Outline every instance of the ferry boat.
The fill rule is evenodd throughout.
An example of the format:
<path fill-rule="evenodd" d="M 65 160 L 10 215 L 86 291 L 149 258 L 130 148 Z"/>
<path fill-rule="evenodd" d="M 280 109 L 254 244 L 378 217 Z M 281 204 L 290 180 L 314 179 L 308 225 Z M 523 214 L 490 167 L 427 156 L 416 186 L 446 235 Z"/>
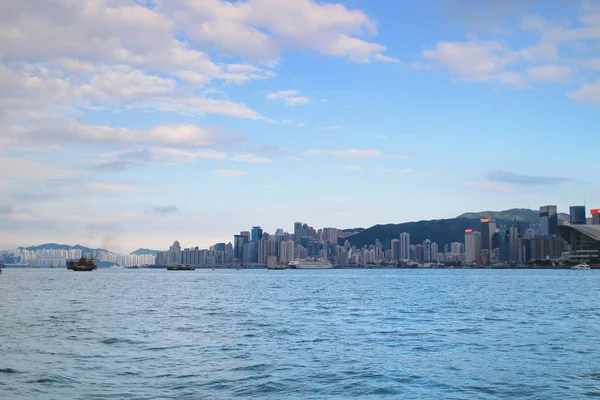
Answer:
<path fill-rule="evenodd" d="M 288 263 L 288 268 L 293 269 L 329 269 L 334 268 L 330 261 L 321 259 L 306 259 L 304 260 L 293 260 Z"/>
<path fill-rule="evenodd" d="M 77 262 L 70 260 L 66 262 L 66 266 L 68 270 L 77 271 L 91 271 L 97 269 L 97 265 L 96 264 L 95 259 L 91 258 L 81 257 Z"/>
<path fill-rule="evenodd" d="M 193 265 L 185 264 L 173 264 L 167 266 L 167 270 L 176 271 L 184 271 L 195 270 L 195 267 L 191 266 Z"/>

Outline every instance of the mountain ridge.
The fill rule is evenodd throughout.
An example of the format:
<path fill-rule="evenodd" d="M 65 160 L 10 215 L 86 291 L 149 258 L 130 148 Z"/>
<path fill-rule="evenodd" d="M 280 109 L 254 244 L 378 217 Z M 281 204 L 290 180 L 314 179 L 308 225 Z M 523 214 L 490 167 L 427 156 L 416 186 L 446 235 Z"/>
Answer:
<path fill-rule="evenodd" d="M 523 230 L 528 228 L 532 224 L 539 223 L 539 214 L 536 210 L 513 208 L 508 210 L 498 211 L 492 211 L 470 212 L 462 214 L 455 218 L 416 221 L 397 224 L 381 224 L 375 225 L 357 234 L 344 238 L 339 239 L 339 244 L 343 244 L 347 240 L 351 245 L 359 247 L 374 244 L 377 238 L 381 243 L 399 238 L 400 233 L 409 232 L 412 244 L 421 243 L 427 239 L 438 243 L 441 252 L 444 245 L 454 242 L 464 242 L 464 233 L 466 229 L 480 230 L 481 225 L 480 218 L 492 218 L 496 220 L 497 227 L 505 226 L 507 228 L 511 226 L 513 218 L 517 216 Z M 564 214 L 559 214 L 559 223 L 564 221 Z"/>

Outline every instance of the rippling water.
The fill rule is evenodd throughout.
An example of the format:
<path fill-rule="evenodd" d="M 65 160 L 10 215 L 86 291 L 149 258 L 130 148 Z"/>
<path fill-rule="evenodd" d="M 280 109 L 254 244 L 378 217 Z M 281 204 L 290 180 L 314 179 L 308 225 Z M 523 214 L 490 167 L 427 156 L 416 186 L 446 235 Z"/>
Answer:
<path fill-rule="evenodd" d="M 180 271 L 110 269 L 84 273 L 61 270 L 6 270 L 0 276 L 0 399 L 25 398 L 174 398 L 362 398 L 366 397 L 471 399 L 484 398 L 582 398 L 600 396 L 600 271 L 516 270 L 337 270 L 320 271 L 214 270 Z"/>

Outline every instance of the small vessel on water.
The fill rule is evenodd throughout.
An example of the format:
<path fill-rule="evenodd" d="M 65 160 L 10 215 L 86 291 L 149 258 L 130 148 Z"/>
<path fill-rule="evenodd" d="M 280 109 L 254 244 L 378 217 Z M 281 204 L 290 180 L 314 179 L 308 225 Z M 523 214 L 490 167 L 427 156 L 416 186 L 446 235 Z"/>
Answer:
<path fill-rule="evenodd" d="M 330 261 L 322 259 L 305 259 L 303 260 L 293 260 L 288 263 L 288 268 L 293 269 L 327 269 L 334 268 Z"/>
<path fill-rule="evenodd" d="M 191 266 L 193 265 L 185 264 L 173 264 L 167 266 L 167 270 L 176 271 L 184 271 L 195 270 L 195 267 Z"/>
<path fill-rule="evenodd" d="M 288 268 L 285 266 L 275 265 L 271 265 L 266 268 L 269 270 L 285 270 Z"/>
<path fill-rule="evenodd" d="M 66 266 L 68 270 L 77 271 L 91 271 L 97 269 L 97 265 L 96 264 L 95 259 L 91 258 L 81 257 L 77 262 L 70 260 L 66 262 Z"/>
<path fill-rule="evenodd" d="M 573 270 L 591 270 L 591 267 L 587 264 L 585 262 L 580 264 L 579 264 L 570 268 Z"/>
<path fill-rule="evenodd" d="M 129 269 L 139 269 L 139 266 L 137 265 L 133 265 L 131 266 L 127 266 L 124 268 Z"/>

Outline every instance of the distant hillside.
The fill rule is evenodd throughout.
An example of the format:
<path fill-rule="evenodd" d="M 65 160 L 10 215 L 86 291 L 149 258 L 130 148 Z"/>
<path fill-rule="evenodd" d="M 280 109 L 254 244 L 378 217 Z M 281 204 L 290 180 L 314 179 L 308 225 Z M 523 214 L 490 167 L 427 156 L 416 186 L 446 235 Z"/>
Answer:
<path fill-rule="evenodd" d="M 103 249 L 93 249 L 86 247 L 82 246 L 78 244 L 74 246 L 64 245 L 53 243 L 48 243 L 37 246 L 24 247 L 20 247 L 20 249 L 24 249 L 33 251 L 40 250 L 73 250 L 71 249 L 80 250 L 83 252 L 102 251 L 106 251 Z"/>
<path fill-rule="evenodd" d="M 367 230 L 364 228 L 350 228 L 348 229 L 344 229 L 341 231 L 346 232 L 361 232 Z"/>
<path fill-rule="evenodd" d="M 134 255 L 149 255 L 156 256 L 157 253 L 161 251 L 159 250 L 154 250 L 142 248 L 140 248 L 135 251 L 129 254 Z"/>
<path fill-rule="evenodd" d="M 374 244 L 376 239 L 382 242 L 398 238 L 400 233 L 407 232 L 411 235 L 411 244 L 422 243 L 427 238 L 441 246 L 454 242 L 463 242 L 465 229 L 472 229 L 479 230 L 481 226 L 480 218 L 494 218 L 498 227 L 502 226 L 511 227 L 514 216 L 519 217 L 522 229 L 526 229 L 531 224 L 538 222 L 538 212 L 526 209 L 512 209 L 498 212 L 490 211 L 475 213 L 466 213 L 456 218 L 413 222 L 394 224 L 376 225 L 348 238 L 340 239 L 340 245 L 347 239 L 350 244 L 358 247 Z"/>
<path fill-rule="evenodd" d="M 526 224 L 538 222 L 539 216 L 539 212 L 534 210 L 526 209 L 509 209 L 511 210 L 499 211 L 493 211 L 473 212 L 462 214 L 456 218 L 478 219 L 487 218 L 499 220 L 508 220 L 512 221 L 515 216 L 517 216 L 521 222 Z"/>

